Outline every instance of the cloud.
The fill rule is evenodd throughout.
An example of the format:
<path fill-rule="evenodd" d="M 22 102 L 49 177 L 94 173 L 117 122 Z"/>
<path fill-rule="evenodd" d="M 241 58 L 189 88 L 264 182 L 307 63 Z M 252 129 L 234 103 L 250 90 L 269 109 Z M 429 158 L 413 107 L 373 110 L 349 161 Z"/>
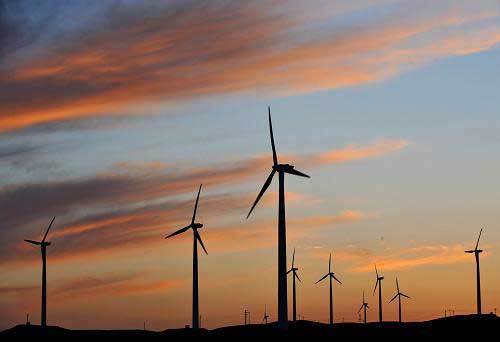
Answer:
<path fill-rule="evenodd" d="M 407 248 L 400 250 L 389 252 L 386 256 L 374 255 L 366 255 L 363 257 L 367 257 L 368 261 L 360 263 L 353 267 L 351 271 L 358 272 L 373 272 L 374 264 L 377 264 L 378 269 L 391 271 L 396 270 L 406 270 L 425 266 L 446 265 L 464 262 L 470 260 L 470 256 L 464 253 L 464 246 L 460 245 L 429 245 Z"/>
<path fill-rule="evenodd" d="M 180 287 L 183 281 L 175 279 L 159 280 L 146 280 L 145 274 L 129 274 L 125 275 L 111 276 L 101 277 L 85 277 L 75 278 L 67 282 L 61 286 L 55 289 L 51 295 L 55 301 L 61 302 L 65 302 L 69 300 L 84 300 L 87 298 L 95 298 L 101 296 L 119 296 L 142 295 L 155 293 L 161 291 L 168 291 Z"/>
<path fill-rule="evenodd" d="M 386 79 L 412 68 L 429 63 L 440 58 L 474 53 L 490 49 L 500 41 L 499 8 L 485 2 L 463 4 L 447 1 L 438 3 L 404 2 L 399 6 L 388 6 L 386 1 L 375 2 L 371 5 L 347 7 L 340 11 L 338 2 L 321 2 L 307 10 L 300 2 L 285 2 L 276 7 L 273 2 L 213 2 L 209 4 L 192 1 L 174 2 L 163 4 L 121 4 L 112 6 L 96 5 L 85 8 L 66 6 L 45 9 L 46 16 L 55 20 L 59 25 L 48 24 L 50 29 L 43 30 L 44 25 L 29 18 L 13 23 L 6 32 L 10 50 L 0 67 L 0 102 L 0 130 L 7 131 L 42 123 L 87 117 L 97 117 L 119 112 L 127 107 L 153 101 L 161 101 L 173 104 L 207 96 L 244 92 L 257 88 L 270 95 L 292 94 L 359 85 Z M 31 24 L 42 32 L 33 41 L 27 40 L 26 26 Z M 61 13 L 76 13 L 80 15 L 76 25 L 70 25 Z M 363 22 L 356 21 L 356 15 L 379 12 Z M 352 14 L 352 21 L 339 20 L 345 14 Z"/>
<path fill-rule="evenodd" d="M 39 286 L 0 286 L 0 295 L 10 296 L 13 295 L 24 295 L 27 293 L 31 293 L 39 289 Z"/>
<path fill-rule="evenodd" d="M 277 220 L 267 220 L 249 221 L 245 221 L 225 226 L 218 229 L 213 229 L 206 232 L 207 240 L 210 239 L 211 247 L 218 251 L 222 251 L 226 252 L 235 250 L 239 251 L 273 247 L 275 243 Z M 355 223 L 369 218 L 370 216 L 358 211 L 346 210 L 337 215 L 302 217 L 287 217 L 287 235 L 289 240 L 298 240 L 310 234 L 312 230 L 327 229 L 337 225 Z"/>
<path fill-rule="evenodd" d="M 66 215 L 108 206 L 123 206 L 159 200 L 178 195 L 193 192 L 202 181 L 205 188 L 218 187 L 247 181 L 261 176 L 261 172 L 268 168 L 271 163 L 270 155 L 267 157 L 257 157 L 231 162 L 215 167 L 204 167 L 194 169 L 181 173 L 177 170 L 171 170 L 163 164 L 155 162 L 137 165 L 125 164 L 119 165 L 113 170 L 90 177 L 43 183 L 26 183 L 0 187 L 0 205 L 3 209 L 0 215 L 0 232 L 14 225 L 23 226 L 44 220 L 53 215 Z M 351 146 L 322 153 L 284 157 L 297 160 L 301 163 L 315 167 L 380 156 L 400 150 L 407 146 L 409 142 L 402 140 L 383 140 L 375 143 L 362 146 Z"/>
<path fill-rule="evenodd" d="M 32 250 L 21 241 L 26 238 L 35 239 L 42 234 L 52 214 L 57 217 L 49 239 L 57 241 L 58 247 L 51 252 L 51 260 L 55 262 L 92 256 L 108 255 L 126 247 L 134 249 L 137 244 L 152 245 L 161 243 L 161 237 L 169 227 L 173 228 L 184 225 L 186 218 L 191 215 L 195 191 L 200 182 L 205 184 L 199 214 L 210 212 L 209 220 L 213 217 L 218 217 L 213 224 L 223 226 L 234 216 L 243 218 L 255 198 L 257 191 L 250 193 L 220 193 L 220 188 L 258 178 L 271 163 L 270 157 L 254 157 L 213 167 L 196 168 L 183 173 L 156 162 L 137 165 L 121 164 L 111 170 L 93 177 L 79 178 L 53 182 L 10 185 L 0 188 L 0 205 L 3 209 L 0 215 L 0 238 L 4 246 L 1 253 L 1 265 L 11 266 L 32 261 Z M 318 154 L 291 156 L 315 167 L 327 164 L 378 156 L 403 148 L 408 143 L 398 140 L 392 141 L 386 140 L 363 146 L 351 146 Z M 365 213 L 347 210 L 337 215 L 288 219 L 289 226 L 317 227 L 354 222 L 369 218 Z M 212 234 L 222 241 L 226 239 L 217 234 L 226 234 L 238 241 L 245 238 L 249 240 L 248 246 L 258 245 L 257 239 L 266 233 L 261 226 L 251 231 L 241 231 L 242 224 L 238 224 L 233 231 L 226 228 Z M 290 203 L 313 204 L 320 200 L 306 194 L 288 193 Z M 259 206 L 275 205 L 276 193 L 271 191 L 263 199 Z M 219 194 L 210 193 L 210 188 L 218 189 Z M 182 199 L 178 196 L 188 195 L 189 199 Z M 33 233 L 35 226 L 39 228 Z"/>

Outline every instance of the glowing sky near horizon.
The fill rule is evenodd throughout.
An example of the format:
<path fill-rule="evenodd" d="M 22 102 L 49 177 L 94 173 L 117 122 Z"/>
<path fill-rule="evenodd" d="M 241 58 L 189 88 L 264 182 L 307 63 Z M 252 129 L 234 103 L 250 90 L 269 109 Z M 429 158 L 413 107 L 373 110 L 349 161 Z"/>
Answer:
<path fill-rule="evenodd" d="M 288 254 L 296 247 L 296 259 L 302 281 L 298 290 L 299 314 L 309 320 L 328 321 L 326 284 L 312 285 L 327 271 L 328 255 L 332 251 L 334 269 L 344 285 L 335 286 L 335 320 L 357 321 L 363 289 L 370 305 L 369 320 L 376 319 L 374 262 L 385 276 L 383 291 L 387 302 L 394 293 L 396 275 L 402 290 L 413 298 L 404 305 L 404 318 L 411 321 L 440 317 L 446 308 L 464 314 L 475 311 L 474 259 L 462 251 L 473 247 L 480 228 L 484 226 L 482 264 L 483 312 L 493 311 L 500 303 L 499 161 L 500 141 L 500 1 L 359 0 L 355 1 L 164 1 L 113 1 L 2 1 L 0 9 L 0 330 L 22 322 L 26 314 L 39 323 L 41 266 L 40 251 L 22 240 L 40 238 L 51 217 L 56 216 L 48 252 L 48 323 L 69 328 L 143 328 L 159 330 L 191 323 L 191 235 L 164 240 L 164 236 L 189 222 L 198 184 L 203 183 L 198 219 L 206 226 L 200 231 L 209 254 L 200 256 L 200 307 L 203 327 L 242 324 L 243 310 L 250 310 L 254 323 L 261 318 L 266 303 L 272 319 L 276 319 L 276 269 L 277 179 L 248 221 L 244 218 L 271 168 L 271 154 L 267 123 L 267 105 L 271 105 L 278 157 L 312 176 L 310 180 L 286 178 Z M 397 305 L 385 304 L 385 319 L 397 320 Z"/>

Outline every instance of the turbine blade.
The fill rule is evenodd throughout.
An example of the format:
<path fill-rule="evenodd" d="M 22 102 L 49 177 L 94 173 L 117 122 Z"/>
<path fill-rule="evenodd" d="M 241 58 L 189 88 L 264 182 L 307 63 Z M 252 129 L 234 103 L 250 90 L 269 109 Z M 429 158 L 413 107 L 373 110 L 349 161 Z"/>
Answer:
<path fill-rule="evenodd" d="M 276 171 L 273 169 L 266 180 L 254 203 L 253 204 L 247 216 L 247 220 L 248 218 L 259 201 L 262 196 L 265 192 L 269 186 Z"/>
<path fill-rule="evenodd" d="M 329 261 L 329 273 L 331 273 L 331 254 L 330 252 Z"/>
<path fill-rule="evenodd" d="M 378 271 L 375 263 L 375 268 L 377 279 L 379 278 Z"/>
<path fill-rule="evenodd" d="M 291 168 L 292 169 L 288 169 L 284 171 L 286 173 L 295 175 L 307 178 L 310 178 L 310 176 L 306 174 L 295 169 Z"/>
<path fill-rule="evenodd" d="M 332 274 L 332 276 L 339 284 L 343 284 L 342 283 L 339 279 L 337 279 L 335 275 Z"/>
<path fill-rule="evenodd" d="M 297 273 L 294 272 L 294 276 L 299 280 L 300 283 L 301 281 L 301 280 Z"/>
<path fill-rule="evenodd" d="M 294 260 L 295 252 L 295 248 L 294 248 L 292 260 L 292 268 L 294 268 Z"/>
<path fill-rule="evenodd" d="M 199 234 L 197 230 L 195 229 L 194 228 L 194 233 L 196 238 L 200 244 L 207 255 L 208 255 L 208 253 Z"/>
<path fill-rule="evenodd" d="M 364 305 L 363 303 L 358 311 L 358 313 L 363 309 Z"/>
<path fill-rule="evenodd" d="M 387 303 L 391 303 L 394 299 L 395 300 L 399 294 L 397 294 Z"/>
<path fill-rule="evenodd" d="M 364 290 L 363 291 L 363 303 L 365 303 L 365 299 Z"/>
<path fill-rule="evenodd" d="M 291 270 L 288 270 L 286 274 L 288 275 L 289 273 L 293 271 L 293 269 L 289 269 Z"/>
<path fill-rule="evenodd" d="M 480 233 L 478 237 L 476 245 L 475 250 L 477 250 L 479 242 L 481 235 L 483 229 L 481 227 Z"/>
<path fill-rule="evenodd" d="M 42 242 L 44 242 L 52 225 L 55 219 L 55 216 L 54 216 L 51 221 L 48 227 L 42 240 Z"/>
<path fill-rule="evenodd" d="M 178 230 L 171 234 L 165 237 L 165 239 L 169 238 L 182 233 L 186 231 L 190 228 L 191 228 L 191 225 L 187 226 Z"/>
<path fill-rule="evenodd" d="M 314 284 L 317 284 L 329 276 L 329 274 L 327 274 L 325 275 Z"/>
<path fill-rule="evenodd" d="M 31 240 L 26 239 L 23 241 L 25 241 L 32 244 L 37 245 L 41 245 L 41 242 L 39 242 Z"/>
<path fill-rule="evenodd" d="M 469 250 L 465 251 L 465 253 L 473 253 L 476 251 L 474 250 Z"/>
<path fill-rule="evenodd" d="M 377 288 L 379 281 L 379 279 L 377 278 L 373 293 L 374 295 L 375 293 L 375 292 Z"/>
<path fill-rule="evenodd" d="M 400 292 L 399 289 L 398 280 L 396 276 L 396 278 L 397 292 L 399 293 Z"/>
<path fill-rule="evenodd" d="M 200 194 L 202 186 L 202 184 L 200 184 L 197 196 L 193 213 L 191 224 L 194 224 L 197 210 L 199 199 Z"/>
<path fill-rule="evenodd" d="M 276 152 L 274 139 L 272 125 L 270 108 L 268 105 L 269 126 L 270 130 L 271 146 L 272 144 L 273 161 L 274 165 L 277 165 L 278 163 L 277 156 Z"/>
<path fill-rule="evenodd" d="M 410 299 L 412 298 L 407 295 L 403 293 L 400 293 L 400 295 L 406 298 Z"/>

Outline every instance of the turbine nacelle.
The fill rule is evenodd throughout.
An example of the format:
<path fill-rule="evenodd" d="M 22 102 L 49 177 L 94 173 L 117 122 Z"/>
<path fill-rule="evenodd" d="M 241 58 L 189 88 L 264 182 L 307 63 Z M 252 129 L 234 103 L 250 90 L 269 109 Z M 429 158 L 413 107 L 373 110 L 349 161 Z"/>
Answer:
<path fill-rule="evenodd" d="M 51 245 L 51 243 L 47 241 L 45 241 L 55 219 L 55 216 L 54 216 L 51 221 L 47 229 L 42 240 L 41 241 L 37 241 L 26 239 L 23 241 L 36 245 L 40 245 L 42 248 Z"/>
<path fill-rule="evenodd" d="M 194 237 L 202 247 L 206 254 L 208 254 L 208 253 L 198 232 L 198 229 L 201 229 L 203 226 L 203 224 L 195 222 L 197 209 L 202 185 L 200 185 L 197 196 L 195 204 L 192 218 L 191 222 L 188 226 L 184 227 L 165 237 L 165 239 L 181 234 L 185 232 L 190 229 L 192 229 L 194 234 Z"/>
<path fill-rule="evenodd" d="M 474 253 L 478 254 L 483 252 L 483 250 L 468 250 L 464 252 L 467 253 Z"/>
<path fill-rule="evenodd" d="M 191 226 L 191 228 L 196 229 L 201 229 L 203 226 L 203 224 L 199 223 L 193 223 Z"/>

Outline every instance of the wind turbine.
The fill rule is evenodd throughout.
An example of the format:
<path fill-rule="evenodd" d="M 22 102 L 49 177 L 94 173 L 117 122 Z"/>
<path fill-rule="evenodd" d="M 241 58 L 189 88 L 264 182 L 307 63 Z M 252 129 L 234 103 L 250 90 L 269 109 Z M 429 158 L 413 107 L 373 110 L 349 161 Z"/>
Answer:
<path fill-rule="evenodd" d="M 184 227 L 169 235 L 164 238 L 166 239 L 176 235 L 183 233 L 192 228 L 193 234 L 193 272 L 192 315 L 192 325 L 193 329 L 199 329 L 199 314 L 198 279 L 198 255 L 197 248 L 199 242 L 206 254 L 208 254 L 206 249 L 200 236 L 198 230 L 202 228 L 203 224 L 195 222 L 198 203 L 202 185 L 200 185 L 197 196 L 191 222 L 188 226 Z"/>
<path fill-rule="evenodd" d="M 383 276 L 379 276 L 378 271 L 376 266 L 375 264 L 376 278 L 376 284 L 373 293 L 374 295 L 378 285 L 379 292 L 378 290 L 379 304 L 379 322 L 381 322 L 383 321 L 382 314 L 382 281 L 384 278 Z"/>
<path fill-rule="evenodd" d="M 50 229 L 55 219 L 55 215 L 51 221 L 48 227 L 42 240 L 41 241 L 37 241 L 25 239 L 24 241 L 35 245 L 39 245 L 41 249 L 42 263 L 42 295 L 41 316 L 41 327 L 46 327 L 46 313 L 47 309 L 46 302 L 46 247 L 51 245 L 51 243 L 46 241 L 47 236 Z"/>
<path fill-rule="evenodd" d="M 296 278 L 300 283 L 301 281 L 297 273 L 298 269 L 299 268 L 294 267 L 294 260 L 295 252 L 295 248 L 294 248 L 291 268 L 287 273 L 288 275 L 291 271 L 292 272 L 293 282 L 293 320 L 295 323 L 296 319 Z"/>
<path fill-rule="evenodd" d="M 468 250 L 464 252 L 467 253 L 474 253 L 476 262 L 476 277 L 477 283 L 476 287 L 477 295 L 477 315 L 481 315 L 482 311 L 481 310 L 481 296 L 480 275 L 479 254 L 483 252 L 483 250 L 478 249 L 478 246 L 482 231 L 482 228 L 481 228 L 477 242 L 474 250 Z"/>
<path fill-rule="evenodd" d="M 268 107 L 269 125 L 273 159 L 273 163 L 272 170 L 265 182 L 250 210 L 247 216 L 247 220 L 250 215 L 262 196 L 270 185 L 275 174 L 277 172 L 279 176 L 279 204 L 278 227 L 278 327 L 285 328 L 288 326 L 287 287 L 287 276 L 286 239 L 285 197 L 284 180 L 285 173 L 308 178 L 309 176 L 295 169 L 293 165 L 285 164 L 278 164 L 277 154 L 275 147 L 272 127 L 270 107 Z"/>
<path fill-rule="evenodd" d="M 399 323 L 403 322 L 402 321 L 402 310 L 401 301 L 401 297 L 405 297 L 406 298 L 411 299 L 410 297 L 400 291 L 398 281 L 396 277 L 396 283 L 397 291 L 396 295 L 388 302 L 390 303 L 396 299 L 397 298 L 398 298 L 399 312 Z"/>
<path fill-rule="evenodd" d="M 364 321 L 365 325 L 367 323 L 366 312 L 369 307 L 367 302 L 365 302 L 365 298 L 364 291 L 363 292 L 363 301 L 361 306 L 359 310 L 358 309 L 358 314 L 363 308 L 364 314 Z"/>
<path fill-rule="evenodd" d="M 269 316 L 267 313 L 267 305 L 265 305 L 265 310 L 262 322 L 264 323 L 265 321 L 265 324 L 268 324 L 268 320 Z"/>
<path fill-rule="evenodd" d="M 333 292 L 332 279 L 336 280 L 339 284 L 342 284 L 341 281 L 336 278 L 334 274 L 331 270 L 331 254 L 330 252 L 329 263 L 329 268 L 328 273 L 324 275 L 321 279 L 320 279 L 314 284 L 317 284 L 326 278 L 329 277 L 329 305 L 330 315 L 329 319 L 330 325 L 333 325 Z"/>

